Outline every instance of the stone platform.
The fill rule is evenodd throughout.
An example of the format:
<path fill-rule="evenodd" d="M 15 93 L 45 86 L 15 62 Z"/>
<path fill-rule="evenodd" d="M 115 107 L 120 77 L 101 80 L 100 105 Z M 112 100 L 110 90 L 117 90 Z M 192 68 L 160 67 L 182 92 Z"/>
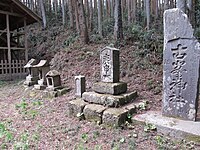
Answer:
<path fill-rule="evenodd" d="M 157 131 L 169 136 L 182 139 L 184 138 L 184 139 L 192 141 L 196 141 L 200 142 L 200 121 L 195 122 L 182 120 L 174 118 L 170 118 L 168 117 L 162 116 L 161 112 L 151 111 L 149 111 L 144 114 L 140 114 L 133 117 L 134 120 L 143 122 L 150 123 L 156 125 L 157 129 Z"/>
<path fill-rule="evenodd" d="M 122 82 L 114 83 L 98 82 L 93 85 L 93 90 L 98 93 L 105 94 L 118 95 L 124 93 L 126 93 L 127 89 L 127 83 Z"/>
<path fill-rule="evenodd" d="M 136 112 L 137 106 L 136 104 L 130 103 L 119 108 L 113 108 L 105 107 L 101 105 L 88 103 L 81 99 L 75 99 L 77 100 L 73 100 L 67 103 L 67 115 L 70 116 L 77 117 L 78 114 L 82 114 L 84 118 L 90 121 L 96 122 L 96 123 L 100 124 L 102 123 L 109 126 L 119 126 L 126 122 L 128 119 L 128 115 L 131 115 Z"/>
<path fill-rule="evenodd" d="M 133 92 L 127 93 L 119 95 L 102 94 L 101 94 L 94 92 L 84 92 L 82 96 L 82 99 L 87 102 L 92 103 L 98 104 L 109 107 L 119 107 L 125 104 L 129 103 L 137 97 L 137 92 L 135 91 Z"/>

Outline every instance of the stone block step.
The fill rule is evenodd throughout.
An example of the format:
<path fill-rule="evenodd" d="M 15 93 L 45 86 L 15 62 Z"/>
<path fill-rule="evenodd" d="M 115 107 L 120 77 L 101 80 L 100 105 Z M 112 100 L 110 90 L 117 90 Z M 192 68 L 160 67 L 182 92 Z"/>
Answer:
<path fill-rule="evenodd" d="M 121 125 L 125 123 L 128 119 L 128 117 L 129 113 L 131 115 L 134 113 L 136 113 L 136 107 L 134 103 L 131 103 L 119 108 L 107 108 L 101 105 L 95 104 L 90 104 L 81 99 L 76 99 L 78 100 L 73 100 L 67 103 L 67 115 L 70 116 L 77 117 L 77 114 L 82 114 L 86 120 L 98 123 L 99 124 L 103 123 L 104 124 L 112 127 L 116 126 L 116 127 Z"/>
<path fill-rule="evenodd" d="M 116 83 L 108 83 L 102 82 L 98 82 L 93 85 L 93 90 L 98 93 L 104 94 L 108 94 L 117 95 L 124 93 L 127 91 L 127 83 L 120 82 Z"/>
<path fill-rule="evenodd" d="M 73 100 L 67 103 L 67 114 L 69 117 L 74 116 L 72 117 L 77 117 L 77 114 L 82 114 L 83 112 L 84 107 L 88 104 L 88 103 L 84 101 L 81 99 L 75 99 L 77 100 Z"/>
<path fill-rule="evenodd" d="M 103 111 L 107 108 L 101 105 L 93 104 L 89 104 L 87 105 L 86 105 L 83 111 L 84 115 L 86 120 L 97 122 L 99 124 L 103 123 L 102 122 L 102 117 Z"/>
<path fill-rule="evenodd" d="M 116 96 L 108 94 L 101 94 L 93 92 L 84 92 L 82 96 L 82 99 L 87 102 L 92 103 L 98 104 L 109 107 L 119 107 L 132 101 L 137 97 L 137 92 L 135 91 L 133 92 L 127 93 Z"/>

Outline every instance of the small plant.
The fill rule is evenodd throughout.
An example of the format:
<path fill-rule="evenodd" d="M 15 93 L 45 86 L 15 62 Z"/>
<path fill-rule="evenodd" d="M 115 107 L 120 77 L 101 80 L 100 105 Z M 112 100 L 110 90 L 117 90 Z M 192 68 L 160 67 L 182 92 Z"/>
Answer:
<path fill-rule="evenodd" d="M 82 140 L 86 143 L 88 139 L 88 134 L 87 133 L 83 133 L 81 136 Z"/>
<path fill-rule="evenodd" d="M 76 115 L 79 120 L 80 120 L 84 119 L 84 114 L 83 113 L 79 113 Z"/>
<path fill-rule="evenodd" d="M 4 136 L 4 141 L 7 142 L 9 142 L 13 140 L 13 134 L 6 128 L 5 124 L 1 123 L 0 124 L 0 138 L 3 138 Z"/>
<path fill-rule="evenodd" d="M 122 137 L 119 141 L 121 143 L 125 143 L 125 138 Z"/>
<path fill-rule="evenodd" d="M 28 132 L 26 132 L 22 134 L 20 138 L 20 141 L 16 142 L 14 145 L 14 150 L 28 150 L 30 146 L 29 145 L 29 136 Z"/>
<path fill-rule="evenodd" d="M 158 136 L 155 137 L 156 143 L 160 146 L 162 146 L 165 142 L 164 138 L 158 135 Z"/>
<path fill-rule="evenodd" d="M 98 136 L 99 137 L 100 134 L 99 131 L 94 131 L 93 133 L 93 137 L 95 140 Z"/>
<path fill-rule="evenodd" d="M 155 131 L 156 130 L 156 126 L 152 124 L 148 123 L 144 126 L 144 131 L 146 132 Z"/>
<path fill-rule="evenodd" d="M 27 109 L 28 105 L 28 103 L 27 103 L 23 100 L 20 104 L 16 104 L 15 107 L 16 109 L 20 109 L 24 110 Z"/>
<path fill-rule="evenodd" d="M 144 102 L 140 102 L 138 108 L 140 110 L 146 110 L 148 103 L 147 101 L 142 101 Z"/>

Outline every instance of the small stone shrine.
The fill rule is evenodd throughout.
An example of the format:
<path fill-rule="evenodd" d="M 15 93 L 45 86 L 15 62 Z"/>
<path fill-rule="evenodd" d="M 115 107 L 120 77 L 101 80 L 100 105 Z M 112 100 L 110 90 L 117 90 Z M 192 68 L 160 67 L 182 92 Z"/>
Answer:
<path fill-rule="evenodd" d="M 49 71 L 46 75 L 47 88 L 46 89 L 44 92 L 46 93 L 47 97 L 57 97 L 63 95 L 69 91 L 69 89 L 64 88 L 61 83 L 60 73 L 59 72 L 55 70 L 50 70 L 52 71 Z"/>
<path fill-rule="evenodd" d="M 82 94 L 82 98 L 78 98 L 75 100 L 70 101 L 67 105 L 68 109 L 67 110 L 69 116 L 76 116 L 82 114 L 85 119 L 96 122 L 100 124 L 102 123 L 111 126 L 119 126 L 124 123 L 127 119 L 128 114 L 132 114 L 136 110 L 136 106 L 132 102 L 136 99 L 137 95 L 137 91 L 126 93 L 127 89 L 127 84 L 119 81 L 119 50 L 114 48 L 106 47 L 100 51 L 101 81 L 94 84 L 93 88 L 94 92 L 85 92 Z M 84 87 L 77 86 L 76 88 L 79 88 L 79 90 Z M 83 86 L 85 85 L 80 85 Z"/>
<path fill-rule="evenodd" d="M 39 77 L 38 84 L 34 85 L 34 88 L 38 90 L 42 90 L 46 88 L 46 76 L 47 72 L 51 69 L 50 68 L 49 64 L 47 60 L 40 60 L 40 62 L 36 65 L 33 66 L 33 67 L 38 69 L 39 73 Z"/>
<path fill-rule="evenodd" d="M 35 82 L 36 84 L 39 77 L 38 74 L 38 69 L 33 67 L 37 63 L 35 59 L 32 59 L 28 61 L 28 63 L 23 67 L 26 68 L 27 68 L 29 73 L 26 77 L 26 79 L 24 83 L 25 86 L 31 86 L 35 84 Z"/>
<path fill-rule="evenodd" d="M 59 72 L 55 70 L 53 70 L 49 71 L 46 75 L 47 87 L 48 90 L 56 91 L 54 90 L 61 88 L 61 82 L 60 73 Z"/>
<path fill-rule="evenodd" d="M 193 30 L 188 18 L 186 14 L 178 8 L 173 9 L 165 10 L 164 17 L 164 44 L 163 67 L 163 103 L 162 114 L 165 116 L 173 117 L 182 119 L 187 120 L 196 121 L 198 103 L 198 99 L 199 91 L 198 93 L 199 79 L 199 63 L 200 49 L 200 45 L 193 35 Z"/>

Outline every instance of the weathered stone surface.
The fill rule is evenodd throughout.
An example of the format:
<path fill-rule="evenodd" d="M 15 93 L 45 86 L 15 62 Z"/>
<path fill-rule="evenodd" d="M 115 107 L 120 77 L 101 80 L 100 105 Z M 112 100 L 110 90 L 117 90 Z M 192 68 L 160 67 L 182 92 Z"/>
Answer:
<path fill-rule="evenodd" d="M 82 101 L 84 100 L 78 99 L 74 100 L 73 100 L 67 103 L 67 111 L 66 109 L 67 115 L 71 117 L 72 116 L 77 117 L 78 112 L 80 114 L 84 113 L 83 112 L 84 107 L 89 103 Z"/>
<path fill-rule="evenodd" d="M 117 96 L 106 94 L 101 94 L 93 92 L 84 92 L 82 96 L 82 99 L 86 101 L 87 102 L 98 104 L 100 104 L 105 106 L 114 107 L 118 107 L 128 103 L 134 100 L 137 96 L 137 92 L 132 92 L 124 94 L 119 95 Z"/>
<path fill-rule="evenodd" d="M 110 82 L 114 83 L 115 82 L 119 82 L 119 73 L 120 75 L 119 70 L 119 50 L 114 48 L 108 47 L 106 47 L 100 51 L 100 57 L 101 73 L 101 81 L 104 82 Z"/>
<path fill-rule="evenodd" d="M 137 105 L 136 107 L 135 103 L 132 103 L 128 104 L 122 107 L 124 109 L 128 111 L 128 113 L 132 115 L 132 114 L 137 112 Z"/>
<path fill-rule="evenodd" d="M 43 90 L 47 87 L 45 85 L 41 85 L 38 84 L 34 85 L 34 89 L 39 90 Z"/>
<path fill-rule="evenodd" d="M 127 83 L 120 82 L 116 83 L 110 83 L 102 82 L 98 82 L 93 85 L 93 90 L 98 93 L 107 94 L 118 95 L 126 92 L 127 90 Z"/>
<path fill-rule="evenodd" d="M 85 91 L 85 76 L 75 76 L 75 93 L 76 97 L 82 97 L 82 95 Z"/>
<path fill-rule="evenodd" d="M 168 41 L 177 39 L 182 38 L 187 38 L 185 39 L 192 38 L 190 39 L 194 38 L 193 33 L 194 30 L 193 29 L 186 14 L 184 12 L 177 8 L 173 8 L 175 9 L 169 9 L 164 12 L 164 43 L 168 42 Z"/>
<path fill-rule="evenodd" d="M 53 70 L 49 71 L 46 75 L 47 87 L 48 89 L 53 91 L 61 87 L 61 82 L 60 73 L 59 72 L 55 70 Z"/>
<path fill-rule="evenodd" d="M 29 62 L 23 67 L 26 68 L 27 68 L 29 72 L 28 76 L 26 76 L 26 81 L 24 83 L 25 86 L 31 86 L 37 83 L 37 81 L 39 78 L 38 73 L 38 69 L 37 68 L 33 68 L 33 64 L 34 65 L 38 62 L 34 59 L 33 59 L 29 60 Z"/>
<path fill-rule="evenodd" d="M 45 89 L 44 93 L 47 98 L 53 98 L 61 96 L 65 94 L 71 90 L 67 88 L 62 88 L 52 91 L 53 90 L 48 90 L 46 87 L 46 91 Z"/>
<path fill-rule="evenodd" d="M 127 119 L 128 110 L 121 108 L 110 108 L 108 109 L 103 112 L 103 116 L 102 118 L 103 124 L 105 124 L 111 126 L 119 126 L 123 124 Z"/>
<path fill-rule="evenodd" d="M 89 104 L 87 105 L 86 105 L 83 111 L 84 115 L 87 120 L 96 122 L 100 124 L 101 122 L 102 124 L 102 117 L 103 111 L 107 108 L 102 106 L 102 105 L 93 104 Z"/>
<path fill-rule="evenodd" d="M 171 9 L 164 12 L 164 26 L 165 30 L 164 33 L 165 42 L 164 42 L 163 69 L 164 73 L 163 74 L 163 107 L 162 109 L 163 115 L 167 116 L 176 117 L 188 120 L 196 120 L 198 96 L 199 74 L 199 62 L 200 44 L 194 39 L 193 34 L 193 30 L 191 25 L 188 20 L 187 16 L 181 10 L 177 9 Z"/>
<path fill-rule="evenodd" d="M 200 122 L 194 122 L 182 120 L 175 118 L 171 118 L 163 116 L 162 116 L 161 112 L 153 111 L 148 111 L 147 113 L 135 115 L 133 118 L 134 120 L 142 122 L 149 123 L 156 125 L 157 129 L 157 131 L 168 136 L 170 136 L 176 138 L 184 139 L 191 141 L 195 141 L 195 139 L 199 140 L 200 138 Z"/>

